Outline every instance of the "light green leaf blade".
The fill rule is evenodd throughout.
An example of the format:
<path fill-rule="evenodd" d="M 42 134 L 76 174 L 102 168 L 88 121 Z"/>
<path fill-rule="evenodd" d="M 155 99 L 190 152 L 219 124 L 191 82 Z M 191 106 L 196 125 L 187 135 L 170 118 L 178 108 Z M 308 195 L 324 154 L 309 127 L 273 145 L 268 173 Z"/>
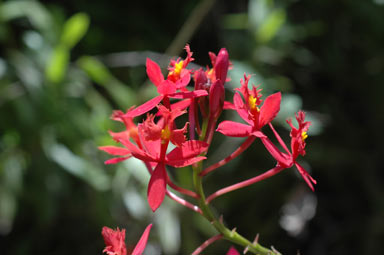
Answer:
<path fill-rule="evenodd" d="M 68 48 L 61 45 L 58 45 L 53 51 L 50 59 L 47 66 L 46 67 L 46 76 L 47 80 L 53 83 L 58 83 L 62 81 L 64 77 L 67 70 L 67 67 L 69 63 L 70 55 Z"/>
<path fill-rule="evenodd" d="M 262 43 L 266 43 L 275 37 L 275 36 L 281 27 L 285 22 L 286 16 L 285 11 L 282 9 L 277 9 L 273 11 L 272 11 L 265 21 L 262 23 L 257 32 L 256 35 L 257 40 Z"/>
<path fill-rule="evenodd" d="M 84 13 L 77 13 L 68 19 L 64 25 L 62 33 L 60 42 L 64 45 L 70 49 L 72 48 L 83 38 L 87 31 L 89 26 L 90 20 L 88 15 Z"/>

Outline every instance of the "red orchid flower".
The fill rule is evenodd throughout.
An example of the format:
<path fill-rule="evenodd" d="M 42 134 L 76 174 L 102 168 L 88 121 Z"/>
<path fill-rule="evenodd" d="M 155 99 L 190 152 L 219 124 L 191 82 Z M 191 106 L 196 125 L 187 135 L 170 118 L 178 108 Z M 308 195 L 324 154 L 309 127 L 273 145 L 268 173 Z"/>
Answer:
<path fill-rule="evenodd" d="M 138 131 L 137 127 L 133 121 L 133 118 L 127 117 L 126 118 L 126 114 L 118 110 L 113 112 L 111 119 L 124 123 L 126 130 L 117 133 L 110 131 L 109 132 L 113 139 L 117 142 L 121 139 L 127 140 L 131 139 L 136 142 L 139 142 L 138 135 Z M 112 155 L 117 156 L 125 156 L 123 157 L 119 157 L 110 159 L 104 162 L 107 164 L 114 164 L 127 159 L 131 157 L 130 151 L 125 148 L 114 146 L 100 146 L 99 149 L 104 151 Z M 127 111 L 128 113 L 132 108 Z"/>
<path fill-rule="evenodd" d="M 138 125 L 138 139 L 135 141 L 136 145 L 130 141 L 129 137 L 118 136 L 114 138 L 126 148 L 117 147 L 112 150 L 102 147 L 100 148 L 110 154 L 128 157 L 133 156 L 155 167 L 152 173 L 148 188 L 148 203 L 154 212 L 161 204 L 164 198 L 166 190 L 166 186 L 168 177 L 165 166 L 168 165 L 178 168 L 193 164 L 206 158 L 200 154 L 207 150 L 208 146 L 205 142 L 192 140 L 186 141 L 184 134 L 187 128 L 187 124 L 181 129 L 174 129 L 174 120 L 185 112 L 178 109 L 170 110 L 163 106 L 159 106 L 159 111 L 163 116 L 162 120 L 155 123 L 153 115 L 148 115 L 147 119 L 142 123 Z M 177 147 L 167 154 L 166 153 L 169 142 L 174 143 Z M 124 159 L 118 158 L 117 162 Z"/>
<path fill-rule="evenodd" d="M 103 236 L 106 247 L 103 251 L 103 253 L 107 253 L 109 255 L 127 255 L 127 251 L 125 241 L 125 229 L 119 230 L 119 227 L 115 230 L 107 227 L 103 227 L 102 232 L 102 236 Z M 150 231 L 153 224 L 149 224 L 146 228 L 141 237 L 139 241 L 136 245 L 134 249 L 130 254 L 135 255 L 142 255 L 145 249 Z"/>
<path fill-rule="evenodd" d="M 155 123 L 152 118 L 148 118 L 144 123 L 139 126 L 140 133 L 142 134 L 144 146 L 146 147 L 149 153 L 148 157 L 140 158 L 143 160 L 148 162 L 152 161 L 158 163 L 153 172 L 148 187 L 148 202 L 152 210 L 155 211 L 161 204 L 164 198 L 166 189 L 166 184 L 168 178 L 165 165 L 169 165 L 175 167 L 182 167 L 193 164 L 206 158 L 198 155 L 205 151 L 209 147 L 206 143 L 194 140 L 186 141 L 184 134 L 186 132 L 187 126 L 186 124 L 182 129 L 174 129 L 174 119 L 185 112 L 177 109 L 170 111 L 165 106 L 160 106 L 159 109 L 163 116 L 161 123 Z M 168 154 L 166 153 L 169 141 L 178 146 Z M 135 156 L 135 153 L 131 153 Z"/>
<path fill-rule="evenodd" d="M 193 61 L 194 59 L 193 57 L 192 59 L 193 51 L 192 53 L 188 44 L 184 47 L 187 53 L 187 57 L 183 60 L 177 59 L 179 60 L 171 60 L 170 65 L 168 68 L 169 74 L 168 72 L 167 80 L 169 80 L 176 83 L 178 88 L 179 87 L 184 87 L 189 84 L 190 76 L 190 71 L 186 69 L 189 63 Z M 187 79 L 184 78 L 187 77 Z"/>
<path fill-rule="evenodd" d="M 292 123 L 292 120 L 287 120 L 287 123 L 290 125 L 291 129 L 290 135 L 291 139 L 291 151 L 289 151 L 287 147 L 271 124 L 270 126 L 280 144 L 284 149 L 286 153 L 281 152 L 266 136 L 261 139 L 266 148 L 270 153 L 278 162 L 279 165 L 285 168 L 289 168 L 295 165 L 299 172 L 310 188 L 314 191 L 313 183 L 314 184 L 318 183 L 309 174 L 296 160 L 299 155 L 305 156 L 305 149 L 306 143 L 305 141 L 308 136 L 307 133 L 309 127 L 311 123 L 305 120 L 305 114 L 303 111 L 299 111 L 295 116 L 299 126 L 297 129 Z"/>
<path fill-rule="evenodd" d="M 219 124 L 217 130 L 227 136 L 242 137 L 254 136 L 260 138 L 266 136 L 261 132 L 261 128 L 272 121 L 276 116 L 280 109 L 281 95 L 280 91 L 271 95 L 266 98 L 264 104 L 259 108 L 262 101 L 260 91 L 257 87 L 253 86 L 251 91 L 248 88 L 248 84 L 250 77 L 244 74 L 244 80 L 241 78 L 241 87 L 235 90 L 239 91 L 234 96 L 234 108 L 238 113 L 242 119 L 248 123 L 248 125 L 230 121 L 224 121 Z M 242 100 L 241 94 L 243 96 Z"/>
<path fill-rule="evenodd" d="M 141 115 L 151 110 L 159 104 L 163 100 L 168 101 L 168 98 L 184 99 L 191 98 L 199 97 L 209 95 L 206 91 L 202 90 L 188 91 L 185 87 L 189 84 L 191 76 L 191 71 L 186 68 L 189 63 L 194 60 L 192 57 L 192 53 L 188 45 L 185 48 L 187 52 L 187 56 L 185 60 L 172 60 L 168 69 L 169 71 L 167 78 L 168 79 L 164 79 L 160 66 L 155 62 L 148 58 L 146 62 L 146 68 L 147 74 L 152 83 L 156 86 L 159 96 L 156 97 L 139 106 L 133 110 L 127 113 L 127 117 L 133 117 Z M 170 103 L 165 103 L 166 106 Z M 177 90 L 181 90 L 178 93 Z"/>

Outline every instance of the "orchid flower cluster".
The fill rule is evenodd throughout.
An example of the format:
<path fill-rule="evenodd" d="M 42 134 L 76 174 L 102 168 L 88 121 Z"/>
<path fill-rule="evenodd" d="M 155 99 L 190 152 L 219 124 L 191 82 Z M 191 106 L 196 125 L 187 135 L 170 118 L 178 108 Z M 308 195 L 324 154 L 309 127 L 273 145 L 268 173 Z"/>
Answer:
<path fill-rule="evenodd" d="M 261 89 L 253 85 L 249 86 L 251 76 L 244 74 L 244 78 L 240 80 L 240 87 L 235 89 L 233 102 L 225 102 L 225 85 L 228 80 L 227 74 L 231 66 L 227 50 L 224 48 L 216 55 L 210 51 L 211 67 L 196 70 L 188 69 L 188 64 L 195 60 L 188 44 L 185 48 L 187 55 L 185 59 L 171 60 L 166 78 L 157 63 L 148 58 L 146 62 L 146 71 L 149 79 L 157 88 L 158 96 L 137 107 L 132 107 L 125 112 L 114 111 L 111 118 L 124 124 L 126 129 L 121 132 L 109 132 L 113 139 L 123 146 L 103 146 L 98 148 L 116 157 L 106 160 L 105 164 L 114 164 L 132 157 L 142 160 L 151 176 L 148 184 L 147 199 L 150 207 L 154 213 L 161 205 L 165 196 L 203 216 L 216 228 L 218 234 L 210 238 L 191 254 L 200 254 L 207 246 L 220 239 L 225 239 L 244 248 L 244 253 L 249 252 L 256 254 L 280 254 L 275 248 L 268 249 L 259 244 L 257 238 L 252 242 L 237 233 L 236 229 L 230 230 L 224 224 L 222 219 L 213 213 L 210 203 L 216 198 L 227 193 L 253 184 L 270 177 L 284 170 L 295 166 L 312 191 L 316 182 L 297 161 L 298 155 L 305 156 L 307 132 L 311 122 L 305 121 L 305 113 L 300 111 L 296 114 L 297 128 L 290 119 L 286 121 L 291 128 L 290 135 L 291 141 L 289 149 L 271 123 L 280 111 L 281 93 L 278 92 L 262 99 Z M 255 140 L 260 140 L 276 162 L 276 166 L 257 176 L 221 189 L 207 196 L 203 189 L 203 177 L 216 170 L 244 152 Z M 215 132 L 219 132 L 226 136 L 247 138 L 231 155 L 210 166 L 202 167 L 207 155 Z M 104 251 L 109 255 L 127 255 L 124 238 L 125 230 L 114 230 L 104 227 L 102 233 L 107 246 Z M 189 166 L 193 172 L 194 191 L 179 186 L 168 176 L 167 167 L 179 168 Z M 245 123 L 240 123 L 227 120 L 218 123 L 222 110 L 235 110 Z M 132 254 L 142 254 L 152 225 L 148 225 Z M 186 113 L 189 121 L 181 127 L 177 127 L 175 120 Z M 266 126 L 270 128 L 280 148 L 262 131 Z M 227 254 L 240 254 L 232 245 Z M 144 120 L 140 123 L 135 125 L 134 118 L 139 116 Z M 194 89 L 190 91 L 188 84 L 194 83 Z M 170 144 L 175 148 L 170 150 Z"/>

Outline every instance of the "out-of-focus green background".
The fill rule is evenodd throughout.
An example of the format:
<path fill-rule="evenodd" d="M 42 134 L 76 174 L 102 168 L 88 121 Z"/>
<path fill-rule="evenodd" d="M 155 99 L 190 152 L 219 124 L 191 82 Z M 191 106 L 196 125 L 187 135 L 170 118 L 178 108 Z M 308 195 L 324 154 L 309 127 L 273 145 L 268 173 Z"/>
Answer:
<path fill-rule="evenodd" d="M 228 49 L 234 67 L 229 73 L 232 81 L 226 85 L 228 98 L 244 72 L 254 75 L 251 82 L 260 85 L 266 95 L 278 90 L 283 92 L 282 110 L 275 123 L 284 140 L 289 141 L 289 134 L 285 120 L 299 109 L 304 109 L 313 123 L 307 142 L 307 155 L 301 161 L 317 181 L 316 191 L 312 193 L 294 169 L 287 170 L 272 179 L 218 198 L 213 204 L 226 220 L 226 224 L 251 239 L 259 232 L 261 244 L 274 247 L 284 254 L 380 254 L 384 249 L 384 198 L 383 145 L 384 103 L 384 0 L 334 1 L 330 0 L 290 1 L 257 0 L 243 1 L 156 1 L 78 0 L 56 1 L 9 0 L 0 2 L 0 253 L 6 255 L 39 254 L 101 254 L 104 244 L 100 233 L 103 226 L 127 228 L 127 244 L 134 245 L 147 224 L 154 223 L 147 249 L 148 254 L 188 254 L 216 232 L 201 217 L 167 199 L 155 215 L 151 212 L 146 201 L 146 190 L 149 177 L 140 162 L 132 159 L 109 167 L 102 164 L 109 156 L 97 150 L 97 146 L 114 144 L 106 130 L 120 131 L 122 127 L 108 118 L 114 108 L 124 110 L 155 95 L 154 86 L 146 82 L 144 62 L 147 56 L 158 62 L 163 56 L 178 56 L 187 41 L 190 45 L 199 66 L 209 65 L 208 51 L 217 52 L 222 46 Z M 208 194 L 229 184 L 257 175 L 272 167 L 274 163 L 260 143 L 256 142 L 244 155 L 206 178 L 205 184 Z M 208 161 L 212 163 L 229 154 L 240 144 L 241 139 L 226 139 L 218 134 Z M 173 178 L 186 187 L 190 185 L 188 168 L 171 172 Z M 228 243 L 220 241 L 206 250 L 206 254 L 224 254 L 229 247 Z M 229 112 L 224 117 L 237 118 Z"/>

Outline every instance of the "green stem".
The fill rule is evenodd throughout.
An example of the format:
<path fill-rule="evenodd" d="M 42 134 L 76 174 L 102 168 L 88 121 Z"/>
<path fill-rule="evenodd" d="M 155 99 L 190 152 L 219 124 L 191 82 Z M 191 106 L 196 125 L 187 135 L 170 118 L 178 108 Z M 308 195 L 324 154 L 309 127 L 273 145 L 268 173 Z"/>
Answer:
<path fill-rule="evenodd" d="M 228 229 L 213 213 L 206 201 L 202 183 L 202 177 L 199 175 L 202 170 L 202 161 L 193 166 L 193 177 L 194 187 L 196 192 L 200 197 L 198 204 L 202 212 L 202 215 L 215 227 L 217 231 L 223 235 L 223 238 L 227 240 L 242 246 L 246 248 L 247 247 L 249 251 L 255 254 L 268 255 L 278 255 L 279 253 L 266 248 L 257 243 L 253 243 L 239 234 L 234 230 Z"/>
<path fill-rule="evenodd" d="M 208 121 L 209 123 L 208 118 L 204 118 L 203 121 L 201 129 L 201 133 L 199 137 L 199 140 L 202 141 L 205 139 L 207 133 L 208 123 Z"/>
<path fill-rule="evenodd" d="M 185 45 L 190 39 L 205 17 L 211 9 L 216 0 L 203 0 L 198 3 L 189 16 L 170 45 L 166 51 L 166 54 L 173 56 L 178 55 Z"/>

